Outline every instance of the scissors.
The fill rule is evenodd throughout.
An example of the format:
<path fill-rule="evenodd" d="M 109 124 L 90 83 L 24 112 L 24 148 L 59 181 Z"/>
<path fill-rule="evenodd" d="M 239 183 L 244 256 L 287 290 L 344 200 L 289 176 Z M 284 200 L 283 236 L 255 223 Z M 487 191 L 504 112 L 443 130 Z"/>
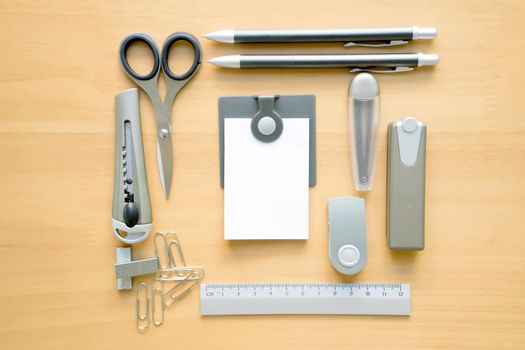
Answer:
<path fill-rule="evenodd" d="M 121 43 L 119 51 L 121 65 L 123 70 L 134 83 L 144 90 L 151 100 L 155 110 L 157 133 L 157 158 L 161 183 L 165 198 L 169 196 L 171 186 L 173 167 L 173 156 L 171 131 L 172 119 L 172 108 L 175 97 L 182 88 L 197 72 L 201 63 L 202 50 L 199 42 L 192 34 L 184 32 L 177 32 L 170 35 L 165 41 L 160 54 L 154 40 L 149 36 L 143 33 L 133 33 L 125 37 Z M 191 66 L 184 74 L 175 74 L 170 68 L 168 63 L 170 48 L 178 41 L 185 41 L 193 46 L 194 58 Z M 130 46 L 138 41 L 147 45 L 153 54 L 153 68 L 149 73 L 142 75 L 133 70 L 127 60 L 127 51 Z M 159 74 L 162 68 L 166 82 L 167 90 L 164 101 L 161 100 L 157 85 Z"/>

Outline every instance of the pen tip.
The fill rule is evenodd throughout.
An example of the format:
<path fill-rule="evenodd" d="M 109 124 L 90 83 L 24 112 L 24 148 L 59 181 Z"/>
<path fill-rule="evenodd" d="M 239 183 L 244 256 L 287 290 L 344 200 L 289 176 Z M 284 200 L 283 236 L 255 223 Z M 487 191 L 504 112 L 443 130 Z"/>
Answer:
<path fill-rule="evenodd" d="M 215 57 L 208 60 L 208 64 L 209 63 L 216 65 L 220 67 L 231 68 L 240 68 L 240 56 L 238 55 L 232 55 L 228 56 L 225 56 Z"/>
<path fill-rule="evenodd" d="M 222 30 L 209 33 L 202 36 L 209 40 L 215 41 L 223 43 L 234 43 L 234 30 L 230 29 L 226 30 Z"/>

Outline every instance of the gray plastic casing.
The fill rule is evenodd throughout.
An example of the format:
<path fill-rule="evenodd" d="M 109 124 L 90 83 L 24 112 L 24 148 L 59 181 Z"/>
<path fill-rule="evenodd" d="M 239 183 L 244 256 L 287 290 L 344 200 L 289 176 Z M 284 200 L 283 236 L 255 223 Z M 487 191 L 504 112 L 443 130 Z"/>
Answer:
<path fill-rule="evenodd" d="M 425 173 L 426 151 L 426 125 L 418 121 L 420 132 L 418 143 L 404 143 L 404 150 L 400 145 L 400 138 L 405 136 L 400 124 L 404 121 L 389 123 L 388 132 L 387 173 L 387 236 L 388 246 L 392 249 L 423 250 L 425 245 L 425 236 L 424 232 L 425 220 Z M 414 163 L 408 166 L 401 160 L 401 152 L 417 152 L 417 157 Z"/>
<path fill-rule="evenodd" d="M 367 263 L 368 255 L 367 249 L 366 226 L 365 203 L 363 198 L 347 196 L 331 198 L 328 203 L 329 257 L 333 267 L 340 273 L 348 275 L 352 275 L 361 271 Z M 360 257 L 356 265 L 352 266 L 346 266 L 340 261 L 339 254 L 342 247 L 353 246 L 358 249 Z"/>
<path fill-rule="evenodd" d="M 316 106 L 315 95 L 275 95 L 274 108 L 282 118 L 309 118 L 309 186 L 314 186 L 316 183 Z M 219 141 L 220 163 L 220 185 L 224 188 L 224 118 L 254 118 L 259 110 L 259 106 L 257 96 L 226 96 L 224 97 L 219 97 Z"/>
<path fill-rule="evenodd" d="M 115 98 L 115 168 L 114 187 L 112 211 L 113 227 L 114 235 L 124 243 L 131 244 L 140 242 L 147 238 L 152 222 L 152 213 L 144 157 L 142 134 L 140 116 L 138 91 L 135 87 L 121 92 Z M 123 147 L 125 144 L 125 132 L 124 123 L 130 121 L 131 129 L 132 147 L 131 151 L 133 155 L 133 169 L 132 167 L 134 200 L 139 212 L 139 218 L 137 224 L 132 228 L 127 228 L 124 223 L 123 210 L 125 203 L 125 198 L 124 189 L 125 183 L 123 157 Z M 117 228 L 127 232 L 127 236 L 123 237 L 118 234 Z"/>

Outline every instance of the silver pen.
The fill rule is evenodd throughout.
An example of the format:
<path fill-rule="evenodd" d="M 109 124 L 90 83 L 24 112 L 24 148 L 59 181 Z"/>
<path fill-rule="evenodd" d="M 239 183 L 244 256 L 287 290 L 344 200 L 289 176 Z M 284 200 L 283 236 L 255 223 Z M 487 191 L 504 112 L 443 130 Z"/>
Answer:
<path fill-rule="evenodd" d="M 434 54 L 412 53 L 400 53 L 396 54 L 359 54 L 337 55 L 324 55 L 320 54 L 312 55 L 237 55 L 223 56 L 212 58 L 208 62 L 221 67 L 241 69 L 246 68 L 338 68 L 345 67 L 350 68 L 352 72 L 359 72 L 363 71 L 372 72 L 400 72 L 413 70 L 416 67 L 436 65 L 439 61 L 438 55 Z"/>
<path fill-rule="evenodd" d="M 345 29 L 289 29 L 267 30 L 242 30 L 230 29 L 217 31 L 204 35 L 204 38 L 215 41 L 225 43 L 301 43 L 324 42 L 346 42 L 345 46 L 355 46 L 378 47 L 401 45 L 413 40 L 432 39 L 436 37 L 437 33 L 436 28 L 422 28 L 414 26 L 408 27 L 365 28 Z"/>

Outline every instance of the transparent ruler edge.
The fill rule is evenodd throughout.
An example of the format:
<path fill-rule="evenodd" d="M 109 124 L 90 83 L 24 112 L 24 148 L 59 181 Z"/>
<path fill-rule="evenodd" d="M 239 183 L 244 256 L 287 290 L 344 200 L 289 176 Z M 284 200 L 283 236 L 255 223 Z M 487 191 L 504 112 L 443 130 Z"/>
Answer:
<path fill-rule="evenodd" d="M 411 312 L 411 304 L 410 285 L 403 283 L 321 283 L 297 283 L 214 283 L 200 285 L 200 310 L 202 316 L 221 315 L 307 314 L 371 315 L 386 315 L 409 316 Z"/>

